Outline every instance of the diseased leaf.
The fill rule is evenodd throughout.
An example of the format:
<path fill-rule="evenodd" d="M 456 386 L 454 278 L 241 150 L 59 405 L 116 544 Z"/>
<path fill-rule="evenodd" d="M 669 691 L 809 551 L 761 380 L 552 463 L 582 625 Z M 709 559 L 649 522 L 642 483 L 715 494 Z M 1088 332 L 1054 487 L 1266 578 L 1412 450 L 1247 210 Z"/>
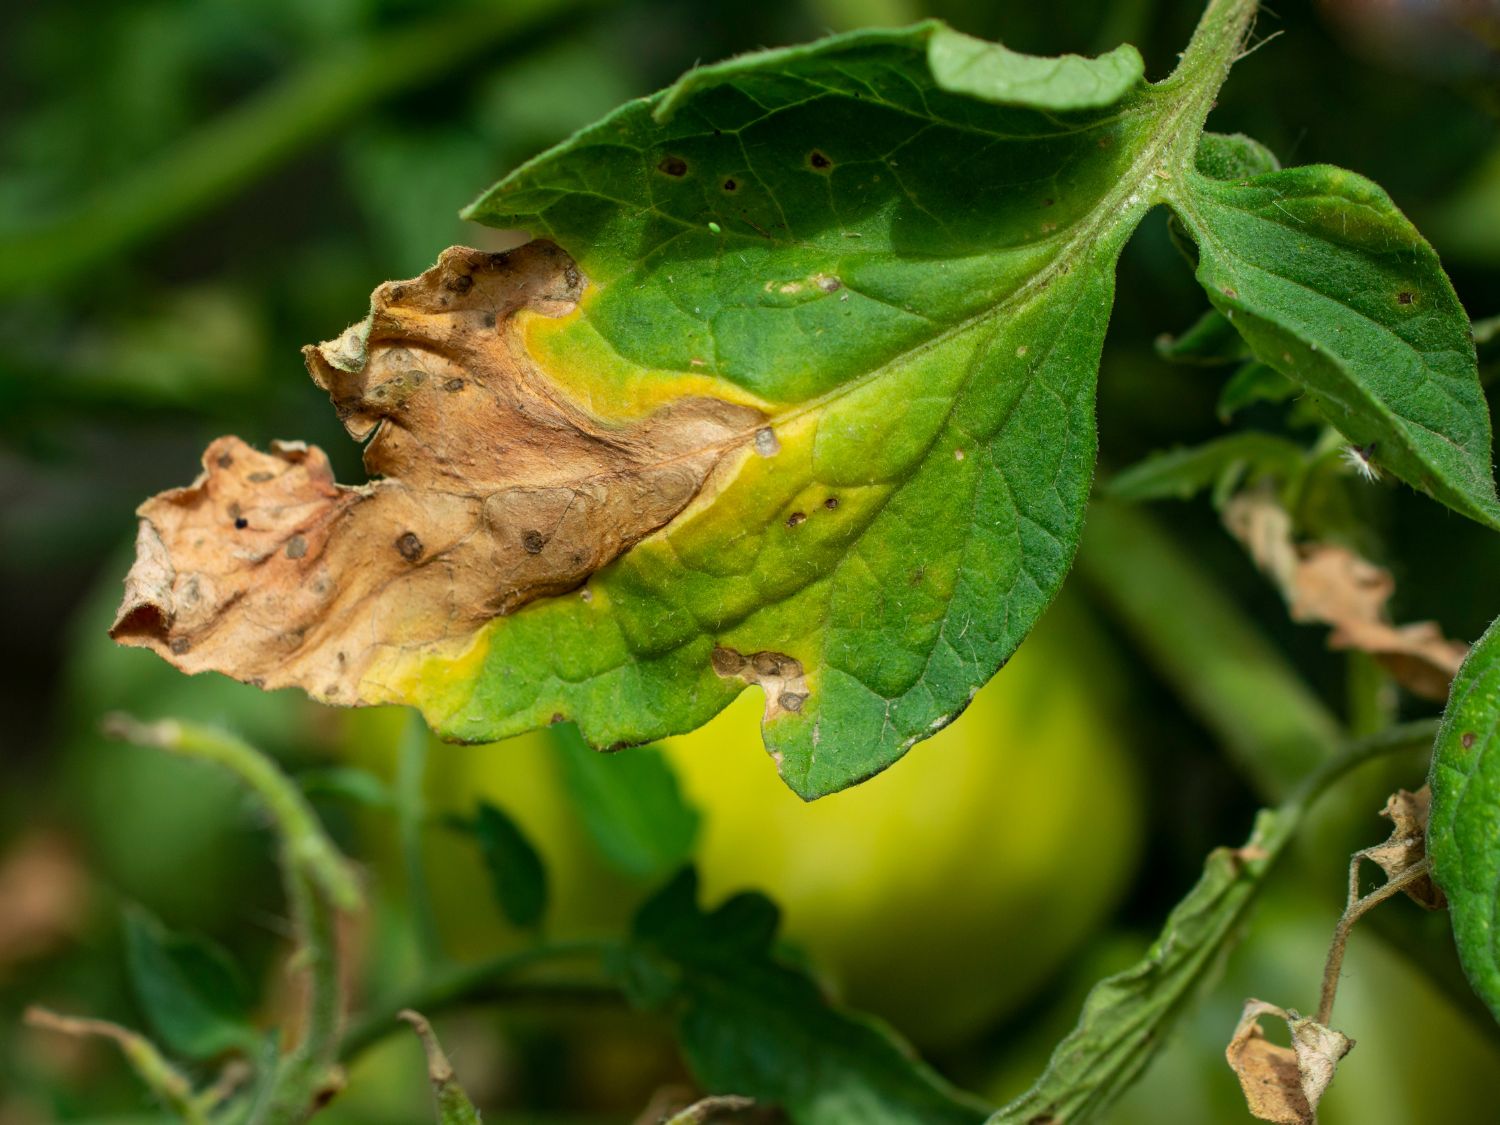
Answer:
<path fill-rule="evenodd" d="M 760 1104 L 783 1107 L 791 1120 L 808 1125 L 896 1125 L 938 1125 L 983 1122 L 986 1109 L 946 1084 L 882 1023 L 835 1007 L 805 974 L 776 962 L 770 951 L 779 916 L 773 903 L 758 894 L 738 894 L 707 913 L 696 905 L 697 876 L 688 869 L 642 906 L 634 925 L 632 941 L 614 967 L 635 1004 L 670 1011 L 675 1019 L 679 1041 L 697 1080 L 704 1090 L 752 1097 Z"/>
<path fill-rule="evenodd" d="M 1121 499 L 1139 501 L 1166 498 L 1187 498 L 1208 487 L 1230 492 L 1244 482 L 1252 482 L 1263 476 L 1285 478 L 1299 470 L 1304 460 L 1303 449 L 1285 439 L 1262 433 L 1244 432 L 1213 440 L 1202 445 L 1153 454 L 1110 479 L 1106 489 L 1108 495 Z"/>
<path fill-rule="evenodd" d="M 1225 1055 L 1240 1081 L 1250 1111 L 1257 1119 L 1287 1125 L 1316 1125 L 1317 1107 L 1331 1082 L 1337 1065 L 1355 1044 L 1348 1037 L 1313 1020 L 1260 1000 L 1248 1000 Z M 1258 1021 L 1263 1014 L 1284 1020 L 1290 1030 L 1292 1047 L 1282 1047 L 1267 1040 Z"/>
<path fill-rule="evenodd" d="M 221 947 L 203 937 L 174 932 L 140 908 L 132 907 L 124 913 L 124 936 L 128 970 L 133 991 L 153 1030 L 172 1051 L 190 1059 L 206 1059 L 231 1049 L 253 1046 L 258 1037 L 249 1024 L 251 997 L 249 987 L 238 967 Z"/>
<path fill-rule="evenodd" d="M 1098 983 L 1087 996 L 1077 1027 L 1057 1046 L 1045 1072 L 1031 1089 L 991 1117 L 988 1125 L 1033 1125 L 1037 1122 L 1079 1122 L 1095 1119 L 1140 1075 L 1163 1044 L 1169 1028 L 1207 984 L 1228 950 L 1236 943 L 1247 914 L 1269 870 L 1293 834 L 1303 812 L 1303 803 L 1296 799 L 1277 811 L 1261 811 L 1249 840 L 1239 849 L 1219 848 L 1209 855 L 1201 880 L 1171 912 L 1159 937 L 1139 963 Z"/>
<path fill-rule="evenodd" d="M 606 859 L 623 872 L 638 877 L 664 876 L 688 861 L 696 841 L 700 818 L 697 810 L 687 803 L 670 764 L 656 747 L 642 747 L 628 754 L 599 754 L 591 750 L 571 727 L 555 728 L 562 747 L 560 766 L 567 790 L 585 826 Z"/>
<path fill-rule="evenodd" d="M 1427 843 L 1434 881 L 1447 896 L 1460 960 L 1475 991 L 1500 1021 L 1500 833 L 1495 829 L 1500 820 L 1500 624 L 1497 620 L 1476 643 L 1455 680 L 1436 743 L 1430 778 L 1432 800 Z"/>
<path fill-rule="evenodd" d="M 545 912 L 548 895 L 546 870 L 538 852 L 513 819 L 488 801 L 481 801 L 471 828 L 475 836 L 498 903 L 506 918 L 515 925 L 526 927 L 537 925 Z"/>
<path fill-rule="evenodd" d="M 443 736 L 482 742 L 568 719 L 598 748 L 646 742 L 700 726 L 749 685 L 765 695 L 764 739 L 784 779 L 810 799 L 870 777 L 954 717 L 1014 651 L 1057 591 L 1076 549 L 1095 458 L 1094 387 L 1119 250 L 1146 212 L 1161 201 L 1200 212 L 1232 187 L 1194 171 L 1258 172 L 1269 157 L 1246 139 L 1203 137 L 1201 127 L 1255 7 L 1246 0 L 1214 0 L 1176 74 L 1151 87 L 1129 47 L 1095 59 L 1033 60 L 927 22 L 896 31 L 865 31 L 695 69 L 670 90 L 629 104 L 495 184 L 465 214 L 540 239 L 504 256 L 453 248 L 423 277 L 377 289 L 369 319 L 306 354 L 377 479 L 356 489 L 335 485 L 321 452 L 291 445 L 260 454 L 229 437 L 211 445 L 198 483 L 148 502 L 115 637 L 150 647 L 189 672 L 214 668 L 269 687 L 295 685 L 328 702 L 415 704 Z M 1455 304 L 1431 261 L 1420 291 L 1442 339 Z M 1385 363 L 1387 349 L 1359 348 L 1340 369 L 1363 386 L 1391 389 L 1361 364 Z M 1464 407 L 1449 436 L 1477 459 L 1479 429 Z M 1453 387 L 1464 381 L 1461 355 L 1440 368 Z"/>
<path fill-rule="evenodd" d="M 1171 203 L 1199 249 L 1198 277 L 1216 307 L 1238 328 L 1256 357 L 1307 389 L 1327 419 L 1356 447 L 1372 447 L 1380 461 L 1404 481 L 1481 523 L 1500 529 L 1500 511 L 1491 470 L 1491 429 L 1467 318 L 1433 250 L 1380 188 L 1350 171 L 1312 165 L 1248 178 L 1217 179 L 1194 173 Z"/>
<path fill-rule="evenodd" d="M 1400 684 L 1415 694 L 1438 701 L 1448 698 L 1449 686 L 1468 652 L 1466 644 L 1447 638 L 1437 624 L 1429 621 L 1392 625 L 1386 607 L 1396 588 L 1390 573 L 1339 543 L 1295 543 L 1290 515 L 1273 495 L 1262 490 L 1248 490 L 1233 497 L 1222 510 L 1225 526 L 1244 546 L 1254 561 L 1280 588 L 1292 621 L 1324 623 L 1332 627 L 1328 642 L 1330 647 L 1371 653 Z"/>

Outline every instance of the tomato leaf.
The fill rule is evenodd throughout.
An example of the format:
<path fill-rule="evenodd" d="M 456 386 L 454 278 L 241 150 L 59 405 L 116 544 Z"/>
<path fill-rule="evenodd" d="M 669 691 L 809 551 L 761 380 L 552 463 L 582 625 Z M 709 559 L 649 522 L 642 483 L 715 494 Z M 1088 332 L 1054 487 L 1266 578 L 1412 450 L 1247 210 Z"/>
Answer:
<path fill-rule="evenodd" d="M 466 826 L 475 835 L 498 904 L 506 918 L 515 925 L 525 927 L 536 926 L 545 912 L 548 895 L 546 870 L 539 853 L 510 816 L 488 801 L 480 801 L 474 821 Z"/>
<path fill-rule="evenodd" d="M 219 945 L 203 937 L 172 931 L 142 909 L 133 906 L 124 913 L 124 935 L 128 972 L 133 991 L 152 1028 L 172 1051 L 191 1059 L 206 1059 L 235 1048 L 251 1048 L 258 1040 L 249 1023 L 251 997 L 248 984 L 234 961 Z"/>
<path fill-rule="evenodd" d="M 634 924 L 632 940 L 613 967 L 635 1004 L 648 1009 L 666 1009 L 675 1018 L 678 1038 L 699 1085 L 707 1092 L 735 1093 L 784 1108 L 792 1120 L 813 1125 L 839 1125 L 856 1121 L 877 1125 L 954 1125 L 983 1122 L 986 1108 L 950 1087 L 882 1023 L 833 1006 L 806 974 L 777 962 L 770 951 L 779 916 L 775 905 L 757 893 L 738 894 L 708 912 L 698 908 L 696 873 L 686 869 L 641 907 Z"/>
<path fill-rule="evenodd" d="M 1475 991 L 1500 1020 L 1500 865 L 1500 740 L 1500 624 L 1497 620 L 1474 646 L 1454 681 L 1434 751 L 1431 774 L 1432 804 L 1428 830 L 1428 848 L 1435 880 L 1448 897 L 1454 935 L 1463 969 Z"/>
<path fill-rule="evenodd" d="M 1168 1031 L 1210 979 L 1227 951 L 1237 943 L 1247 914 L 1269 871 L 1300 821 L 1303 804 L 1299 798 L 1278 811 L 1261 810 L 1248 843 L 1239 849 L 1219 848 L 1209 855 L 1200 881 L 1173 909 L 1157 939 L 1139 963 L 1096 984 L 1086 999 L 1077 1027 L 1058 1044 L 1043 1075 L 1031 1089 L 993 1115 L 988 1125 L 1029 1125 L 1041 1121 L 1082 1121 L 1095 1119 L 1141 1074 L 1166 1040 Z"/>
<path fill-rule="evenodd" d="M 574 728 L 565 726 L 555 729 L 561 746 L 560 767 L 567 790 L 585 826 L 606 859 L 624 873 L 641 878 L 663 876 L 679 868 L 692 854 L 701 818 L 697 810 L 686 801 L 669 762 L 656 747 L 641 747 L 627 754 L 598 754 L 585 744 Z"/>
<path fill-rule="evenodd" d="M 1219 180 L 1195 172 L 1172 196 L 1171 205 L 1199 248 L 1198 277 L 1216 307 L 1232 321 L 1257 358 L 1307 389 L 1325 417 L 1356 447 L 1371 447 L 1379 465 L 1459 512 L 1489 526 L 1500 529 L 1500 511 L 1491 470 L 1491 429 L 1468 319 L 1432 248 L 1379 187 L 1353 173 L 1326 166 L 1307 166 L 1241 179 Z"/>

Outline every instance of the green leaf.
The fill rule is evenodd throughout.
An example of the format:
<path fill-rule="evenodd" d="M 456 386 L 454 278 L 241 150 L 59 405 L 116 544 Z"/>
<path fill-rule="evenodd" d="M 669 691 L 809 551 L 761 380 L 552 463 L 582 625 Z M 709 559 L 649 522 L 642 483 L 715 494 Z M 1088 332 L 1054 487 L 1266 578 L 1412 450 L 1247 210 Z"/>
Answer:
<path fill-rule="evenodd" d="M 591 750 L 571 725 L 554 729 L 561 751 L 559 759 L 565 786 L 586 828 L 606 859 L 623 873 L 642 878 L 662 876 L 680 867 L 692 854 L 700 822 L 699 812 L 684 799 L 671 765 L 656 747 L 640 747 L 627 754 L 601 754 Z"/>
<path fill-rule="evenodd" d="M 1270 366 L 1255 360 L 1241 367 L 1226 383 L 1221 391 L 1217 405 L 1217 412 L 1222 422 L 1226 421 L 1240 410 L 1256 402 L 1281 402 L 1298 394 L 1297 385 Z"/>
<path fill-rule="evenodd" d="M 258 1040 L 248 1021 L 252 999 L 248 985 L 235 962 L 219 945 L 199 936 L 173 932 L 141 908 L 131 907 L 124 912 L 124 936 L 129 978 L 138 1003 L 154 1031 L 172 1051 L 187 1058 L 206 1059 L 232 1049 L 251 1049 Z"/>
<path fill-rule="evenodd" d="M 1031 1089 L 990 1117 L 989 1125 L 1033 1125 L 1037 1122 L 1081 1122 L 1095 1119 L 1143 1072 L 1164 1043 L 1171 1027 L 1211 979 L 1228 950 L 1238 941 L 1248 912 L 1266 876 L 1299 823 L 1303 806 L 1299 800 L 1278 811 L 1261 810 L 1249 841 L 1240 849 L 1220 848 L 1210 854 L 1199 882 L 1171 912 L 1159 936 L 1139 963 L 1098 983 L 1087 996 L 1077 1027 L 1057 1046 L 1043 1075 Z"/>
<path fill-rule="evenodd" d="M 967 94 L 991 103 L 1061 111 L 1102 108 L 1116 104 L 1142 81 L 1145 66 L 1137 49 L 1125 44 L 1095 59 L 1074 55 L 1046 58 L 1020 54 L 1001 45 L 975 38 L 936 24 L 927 43 L 928 65 L 938 85 L 944 90 Z"/>
<path fill-rule="evenodd" d="M 468 827 L 475 835 L 497 901 L 505 917 L 514 925 L 528 927 L 536 925 L 545 913 L 548 894 L 546 871 L 540 855 L 511 817 L 490 802 L 480 801 L 475 819 Z"/>
<path fill-rule="evenodd" d="M 1448 897 L 1455 940 L 1463 968 L 1476 993 L 1500 1020 L 1500 832 L 1496 832 L 1500 819 L 1500 623 L 1498 619 L 1474 646 L 1455 679 L 1436 742 L 1430 779 L 1432 802 L 1428 833 L 1428 848 L 1435 880 Z"/>
<path fill-rule="evenodd" d="M 770 948 L 779 918 L 774 904 L 758 894 L 738 894 L 707 913 L 696 905 L 697 876 L 688 869 L 643 905 L 636 919 L 631 942 L 614 967 L 634 1002 L 649 1009 L 667 1008 L 675 1018 L 678 1037 L 698 1084 L 708 1092 L 735 1093 L 784 1107 L 791 1119 L 804 1125 L 953 1125 L 983 1121 L 985 1108 L 951 1088 L 884 1025 L 833 1006 L 805 974 L 776 962 Z"/>
<path fill-rule="evenodd" d="M 1157 354 L 1170 362 L 1200 366 L 1220 366 L 1240 362 L 1249 354 L 1243 339 L 1228 320 L 1215 309 L 1209 309 L 1185 331 L 1176 337 L 1165 335 L 1158 338 L 1155 345 Z"/>
<path fill-rule="evenodd" d="M 389 809 L 394 807 L 395 801 L 390 789 L 383 780 L 367 770 L 345 766 L 332 766 L 301 770 L 294 778 L 304 794 L 310 798 L 329 797 L 372 809 Z"/>
<path fill-rule="evenodd" d="M 1327 420 L 1355 446 L 1374 446 L 1376 461 L 1406 482 L 1481 523 L 1500 529 L 1500 510 L 1491 473 L 1491 427 L 1466 316 L 1433 250 L 1379 187 L 1347 170 L 1311 165 L 1240 180 L 1218 180 L 1194 173 L 1173 193 L 1172 206 L 1199 249 L 1198 277 L 1214 304 L 1245 338 L 1255 356 L 1308 390 Z"/>
<path fill-rule="evenodd" d="M 1303 450 L 1291 441 L 1268 434 L 1249 431 L 1216 439 L 1201 445 L 1153 454 L 1111 478 L 1105 489 L 1106 494 L 1114 498 L 1137 501 L 1171 498 L 1186 499 L 1206 488 L 1214 487 L 1219 492 L 1231 491 L 1242 481 L 1266 477 L 1286 479 L 1298 473 L 1306 460 Z"/>

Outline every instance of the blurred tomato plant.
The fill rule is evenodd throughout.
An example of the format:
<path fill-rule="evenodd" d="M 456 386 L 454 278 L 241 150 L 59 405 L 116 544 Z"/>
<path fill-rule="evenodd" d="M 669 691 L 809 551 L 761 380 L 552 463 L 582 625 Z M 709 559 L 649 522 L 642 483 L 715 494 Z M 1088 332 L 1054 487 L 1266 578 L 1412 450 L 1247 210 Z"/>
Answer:
<path fill-rule="evenodd" d="M 1465 652 L 1493 616 L 1497 545 L 1485 391 L 1494 386 L 1499 277 L 1494 5 L 1327 3 L 1264 16 L 1242 42 L 1251 3 L 1211 3 L 1187 65 L 1163 83 L 1202 13 L 1198 0 L 1064 0 L 1048 6 L 789 0 L 734 11 L 656 0 L 475 5 L 99 2 L 1 13 L 0 368 L 8 775 L 0 799 L 0 1121 L 352 1121 L 499 1120 L 1238 1121 L 1246 1110 L 1223 1052 L 1246 994 L 1291 1001 L 1359 1040 L 1318 1111 L 1326 1123 L 1483 1119 L 1496 1094 L 1496 967 L 1482 927 L 1500 881 L 1494 832 L 1495 633 Z M 673 547 L 700 571 L 670 572 L 648 536 L 607 569 L 663 582 L 590 578 L 591 618 L 548 587 L 522 645 L 487 623 L 490 663 L 430 666 L 395 693 L 472 746 L 437 742 L 405 708 L 336 712 L 109 644 L 134 503 L 180 480 L 217 433 L 315 439 L 344 480 L 361 475 L 321 393 L 286 368 L 295 347 L 346 324 L 378 278 L 415 276 L 453 242 L 502 253 L 530 234 L 559 240 L 594 288 L 554 337 L 525 336 L 538 370 L 606 416 L 644 373 L 658 399 L 708 393 L 760 414 L 741 483 L 680 516 Z M 1391 902 L 1348 929 L 1384 891 L 1356 878 L 1337 932 L 1348 857 L 1386 834 L 1372 810 L 1421 779 L 1434 741 L 1431 857 L 1424 824 L 1381 851 L 1393 887 L 1436 877 L 1452 913 Z M 732 561 L 775 534 L 800 545 L 754 576 L 760 621 L 696 651 L 679 622 L 749 604 Z M 636 688 L 593 692 L 622 620 L 656 645 L 698 652 L 693 668 L 645 661 Z M 1006 440 L 983 441 L 989 400 L 949 376 L 967 364 L 1001 387 L 1021 370 L 1054 394 L 1016 398 Z M 837 576 L 850 600 L 814 628 L 783 578 L 800 567 Z M 665 103 L 630 103 L 704 61 L 835 31 L 901 26 L 691 72 Z M 750 105 L 797 120 L 741 149 L 699 133 Z M 994 679 L 1067 570 L 1092 481 L 1095 367 L 1101 473 L 1068 589 Z M 860 414 L 835 411 L 854 362 L 882 388 Z M 967 491 L 982 468 L 1005 481 L 1021 519 Z M 947 567 L 947 537 L 970 524 L 984 565 Z M 978 359 L 961 354 L 966 324 L 1006 311 Z M 782 487 L 806 440 L 829 480 Z M 1333 934 L 1349 967 L 1318 1000 L 1317 979 Z M 835 665 L 885 692 L 883 710 L 828 677 Z M 938 612 L 968 623 L 922 657 Z M 940 455 L 916 465 L 905 452 L 926 425 Z M 407 1007 L 435 1020 L 421 1044 L 396 1019 Z M 821 448 L 787 419 L 824 413 Z M 536 668 L 593 669 L 560 688 Z M 654 742 L 602 756 L 585 743 Z M 1173 498 L 1170 524 L 1138 505 Z M 884 504 L 900 525 L 858 523 Z"/>

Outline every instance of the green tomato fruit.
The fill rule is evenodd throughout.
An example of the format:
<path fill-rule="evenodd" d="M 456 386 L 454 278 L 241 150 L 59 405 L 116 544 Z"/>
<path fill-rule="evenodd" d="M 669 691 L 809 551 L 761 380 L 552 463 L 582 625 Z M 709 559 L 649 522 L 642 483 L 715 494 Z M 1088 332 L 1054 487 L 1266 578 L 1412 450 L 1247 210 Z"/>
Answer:
<path fill-rule="evenodd" d="M 854 788 L 806 805 L 777 779 L 759 746 L 760 692 L 749 692 L 702 730 L 665 744 L 688 796 L 705 814 L 698 854 L 706 899 L 713 901 L 741 889 L 761 889 L 783 907 L 785 938 L 799 946 L 852 1006 L 883 1016 L 925 1047 L 959 1042 L 1036 993 L 1110 912 L 1134 868 L 1140 838 L 1136 780 L 1106 688 L 1110 678 L 1089 651 L 1087 624 L 1073 606 L 1051 615 L 999 675 L 977 694 L 962 716 L 884 773 Z"/>

